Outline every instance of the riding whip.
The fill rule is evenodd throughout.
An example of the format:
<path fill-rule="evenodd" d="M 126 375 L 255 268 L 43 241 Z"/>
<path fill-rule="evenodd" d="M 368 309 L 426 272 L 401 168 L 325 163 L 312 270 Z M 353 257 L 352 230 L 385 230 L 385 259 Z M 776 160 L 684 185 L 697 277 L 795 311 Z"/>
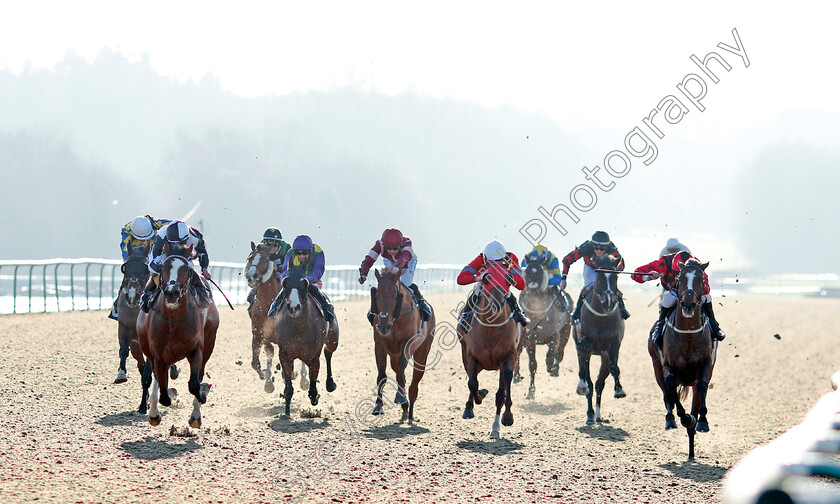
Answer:
<path fill-rule="evenodd" d="M 223 296 L 229 305 L 232 311 L 234 308 L 228 298 L 219 286 L 210 278 L 205 278 L 216 287 Z"/>

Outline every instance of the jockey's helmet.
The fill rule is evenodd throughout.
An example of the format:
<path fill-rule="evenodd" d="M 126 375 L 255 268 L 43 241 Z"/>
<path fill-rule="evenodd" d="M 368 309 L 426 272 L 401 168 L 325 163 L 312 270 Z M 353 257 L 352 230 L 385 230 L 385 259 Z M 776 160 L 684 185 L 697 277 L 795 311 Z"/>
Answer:
<path fill-rule="evenodd" d="M 399 230 L 395 228 L 390 228 L 392 229 L 387 229 L 383 232 L 381 240 L 382 243 L 385 248 L 401 248 L 403 241 L 403 234 Z"/>
<path fill-rule="evenodd" d="M 676 272 L 680 271 L 681 268 L 680 263 L 686 263 L 692 256 L 688 251 L 682 251 L 675 254 L 672 260 L 671 269 Z"/>
<path fill-rule="evenodd" d="M 265 231 L 262 240 L 264 244 L 271 246 L 280 246 L 282 238 L 281 232 L 278 228 L 270 227 Z"/>
<path fill-rule="evenodd" d="M 498 241 L 495 240 L 490 242 L 486 245 L 484 249 L 483 254 L 488 260 L 494 260 L 494 261 L 503 259 L 507 256 L 507 252 L 504 246 Z"/>
<path fill-rule="evenodd" d="M 306 235 L 299 235 L 294 239 L 292 248 L 293 248 L 296 254 L 300 250 L 311 251 L 313 244 L 311 238 Z"/>
<path fill-rule="evenodd" d="M 184 243 L 188 238 L 190 233 L 187 225 L 181 221 L 173 221 L 167 226 L 166 233 L 166 240 L 170 243 Z"/>
<path fill-rule="evenodd" d="M 666 243 L 666 248 L 675 252 L 679 250 L 676 249 L 680 246 L 679 240 L 675 238 L 669 238 Z"/>
<path fill-rule="evenodd" d="M 139 240 L 147 240 L 153 237 L 154 231 L 153 227 L 148 217 L 144 216 L 138 216 L 131 221 L 130 228 L 130 232 L 133 237 Z"/>
<path fill-rule="evenodd" d="M 611 243 L 609 235 L 603 231 L 597 231 L 592 235 L 591 242 L 595 245 L 599 245 L 606 246 Z"/>

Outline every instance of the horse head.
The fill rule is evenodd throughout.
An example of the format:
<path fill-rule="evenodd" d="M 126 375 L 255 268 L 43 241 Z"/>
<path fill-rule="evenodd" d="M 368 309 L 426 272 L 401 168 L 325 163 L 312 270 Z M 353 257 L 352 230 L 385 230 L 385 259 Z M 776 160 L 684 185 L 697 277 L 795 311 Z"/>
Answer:
<path fill-rule="evenodd" d="M 399 316 L 401 312 L 403 300 L 403 295 L 400 285 L 400 277 L 403 271 L 398 268 L 394 267 L 384 267 L 375 271 L 378 285 L 375 293 L 377 312 L 376 316 L 378 320 L 377 325 L 380 334 L 386 335 L 389 334 L 396 320 Z"/>
<path fill-rule="evenodd" d="M 125 300 L 129 307 L 134 308 L 139 306 L 140 299 L 149 275 L 149 270 L 146 261 L 146 254 L 140 252 L 144 251 L 135 248 L 120 269 L 124 276 L 121 288 Z"/>
<path fill-rule="evenodd" d="M 302 311 L 303 307 L 307 302 L 309 282 L 306 277 L 305 271 L 300 267 L 293 267 L 288 270 L 287 275 L 283 280 L 283 293 L 280 295 L 288 296 L 289 301 L 288 308 L 289 312 L 292 317 L 298 317 Z"/>
<path fill-rule="evenodd" d="M 253 288 L 260 284 L 270 280 L 275 270 L 275 266 L 274 262 L 270 260 L 270 255 L 268 251 L 268 247 L 262 243 L 256 245 L 251 241 L 251 246 L 252 250 L 247 259 L 244 269 L 244 273 L 249 287 Z"/>
<path fill-rule="evenodd" d="M 191 284 L 192 276 L 194 272 L 188 259 L 182 256 L 175 255 L 167 257 L 164 263 L 160 275 L 160 286 L 167 304 L 172 305 L 176 304 L 178 300 L 186 295 Z"/>
<path fill-rule="evenodd" d="M 680 270 L 677 281 L 678 283 L 678 297 L 683 317 L 690 318 L 697 316 L 697 310 L 702 304 L 701 300 L 705 289 L 705 280 L 704 271 L 709 263 L 700 263 L 697 259 L 691 258 L 685 263 L 679 262 Z"/>
<path fill-rule="evenodd" d="M 527 261 L 524 273 L 526 288 L 529 291 L 538 291 L 543 292 L 547 289 L 549 277 L 547 272 L 543 266 L 543 262 L 538 260 Z"/>
<path fill-rule="evenodd" d="M 595 264 L 597 273 L 594 290 L 604 310 L 611 311 L 615 308 L 618 302 L 617 276 L 616 272 L 617 261 L 611 256 L 606 254 L 595 258 Z"/>

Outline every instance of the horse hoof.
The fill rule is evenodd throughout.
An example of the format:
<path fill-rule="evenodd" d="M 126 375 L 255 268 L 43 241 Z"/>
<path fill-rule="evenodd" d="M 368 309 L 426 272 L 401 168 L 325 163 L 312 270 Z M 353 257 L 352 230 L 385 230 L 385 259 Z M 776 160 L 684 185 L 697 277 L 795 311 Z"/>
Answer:
<path fill-rule="evenodd" d="M 393 402 L 398 405 L 406 404 L 408 401 L 405 395 L 397 393 Z"/>
<path fill-rule="evenodd" d="M 584 396 L 588 394 L 589 390 L 588 386 L 580 387 L 579 385 L 576 389 L 576 393 L 579 395 Z"/>
<path fill-rule="evenodd" d="M 501 421 L 502 425 L 507 427 L 512 426 L 514 422 L 514 418 L 512 414 L 508 415 L 503 415 Z"/>
<path fill-rule="evenodd" d="M 688 429 L 694 428 L 696 426 L 697 422 L 696 418 L 690 414 L 686 414 L 680 418 L 682 426 Z"/>
<path fill-rule="evenodd" d="M 267 383 L 264 387 L 265 392 L 270 394 L 274 392 L 275 388 L 275 387 L 272 381 L 271 383 Z"/>
<path fill-rule="evenodd" d="M 678 428 L 675 419 L 673 415 L 669 415 L 667 416 L 666 417 L 666 421 L 665 430 L 669 430 Z"/>
<path fill-rule="evenodd" d="M 334 382 L 332 378 L 328 378 L 326 384 L 326 388 L 327 392 L 332 392 L 336 390 L 337 386 L 335 382 Z"/>
<path fill-rule="evenodd" d="M 474 411 L 472 410 L 467 410 L 465 409 L 462 415 L 462 418 L 465 419 L 470 419 L 474 418 Z"/>
<path fill-rule="evenodd" d="M 700 421 L 696 423 L 696 432 L 708 432 L 710 431 L 708 422 Z"/>
<path fill-rule="evenodd" d="M 597 422 L 596 421 L 594 417 L 595 416 L 588 416 L 586 421 L 586 425 L 596 425 Z"/>
<path fill-rule="evenodd" d="M 177 379 L 180 373 L 180 369 L 175 365 L 170 366 L 170 378 L 173 380 Z"/>
<path fill-rule="evenodd" d="M 521 382 L 523 380 L 522 376 L 517 373 L 515 373 L 512 380 L 512 383 L 516 384 Z"/>
<path fill-rule="evenodd" d="M 625 398 L 627 394 L 626 393 L 623 389 L 619 388 L 615 390 L 614 398 Z"/>
<path fill-rule="evenodd" d="M 475 400 L 476 405 L 477 404 L 481 404 L 481 401 L 488 395 L 489 391 L 486 389 L 480 389 L 478 392 L 478 396 Z"/>
<path fill-rule="evenodd" d="M 162 418 L 160 414 L 156 416 L 149 416 L 149 423 L 153 426 L 158 426 L 161 422 Z"/>
<path fill-rule="evenodd" d="M 526 400 L 534 400 L 535 398 L 535 390 L 533 389 L 529 389 L 529 391 L 527 395 L 526 396 Z"/>
<path fill-rule="evenodd" d="M 371 412 L 372 415 L 379 415 L 383 414 L 383 410 L 381 405 L 376 405 L 372 411 Z"/>
<path fill-rule="evenodd" d="M 552 377 L 559 377 L 559 370 L 553 370 L 549 371 L 549 376 Z"/>
<path fill-rule="evenodd" d="M 189 422 L 190 427 L 195 428 L 197 429 L 201 427 L 202 422 L 200 417 L 198 418 L 190 417 Z"/>
<path fill-rule="evenodd" d="M 316 404 L 317 406 L 320 396 L 319 394 L 314 395 L 316 396 L 311 396 L 310 399 L 311 405 L 315 406 Z"/>
<path fill-rule="evenodd" d="M 492 431 L 489 438 L 497 440 L 501 439 L 500 432 L 498 431 Z"/>
<path fill-rule="evenodd" d="M 127 375 L 125 371 L 120 369 L 117 373 L 114 383 L 116 384 L 123 383 L 127 381 Z"/>
<path fill-rule="evenodd" d="M 308 390 L 310 386 L 310 383 L 308 379 L 307 380 L 301 379 L 300 384 L 301 391 L 302 390 Z"/>

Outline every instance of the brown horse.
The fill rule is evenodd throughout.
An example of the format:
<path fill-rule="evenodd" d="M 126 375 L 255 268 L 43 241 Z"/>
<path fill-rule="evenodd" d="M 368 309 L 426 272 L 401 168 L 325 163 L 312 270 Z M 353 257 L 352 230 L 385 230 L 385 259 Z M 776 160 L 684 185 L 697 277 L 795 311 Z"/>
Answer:
<path fill-rule="evenodd" d="M 197 274 L 193 269 L 189 260 L 182 256 L 172 255 L 165 260 L 160 275 L 160 287 L 162 292 L 153 303 L 149 313 L 140 312 L 137 321 L 138 339 L 143 352 L 149 360 L 154 376 L 150 398 L 149 421 L 152 425 L 158 425 L 162 421 L 157 402 L 168 407 L 171 403 L 167 371 L 170 365 L 184 358 L 188 359 L 190 366 L 189 390 L 195 397 L 189 423 L 194 429 L 201 426 L 200 405 L 205 403 L 211 384 L 202 383 L 206 364 L 213 352 L 219 323 L 219 313 L 211 298 L 199 304 L 191 286 L 192 276 Z"/>
<path fill-rule="evenodd" d="M 313 406 L 318 404 L 317 378 L 320 370 L 320 356 L 323 348 L 325 357 L 327 370 L 326 388 L 329 393 L 337 388 L 332 376 L 331 358 L 338 345 L 338 321 L 328 324 L 319 309 L 317 301 L 308 293 L 309 286 L 304 269 L 297 267 L 292 267 L 282 282 L 282 290 L 279 295 L 283 301 L 275 316 L 274 329 L 268 337 L 270 343 L 275 343 L 278 347 L 278 353 L 285 385 L 284 393 L 285 403 L 285 414 L 290 416 L 290 406 L 293 393 L 292 381 L 294 360 L 299 359 L 309 367 L 309 386 L 308 395 Z M 270 358 L 264 371 L 267 388 L 272 380 Z"/>
<path fill-rule="evenodd" d="M 579 326 L 575 327 L 574 336 L 578 355 L 580 380 L 577 389 L 578 395 L 586 395 L 588 404 L 586 425 L 593 425 L 602 420 L 600 409 L 601 399 L 607 376 L 612 374 L 615 383 L 614 398 L 624 398 L 626 394 L 620 383 L 620 371 L 618 365 L 619 350 L 623 338 L 625 325 L 620 313 L 617 284 L 616 263 L 608 254 L 596 259 L 596 280 L 594 286 L 583 300 Z M 593 355 L 601 355 L 601 365 L 594 389 L 597 394 L 595 410 L 592 403 L 593 385 L 590 375 L 590 360 Z"/>
<path fill-rule="evenodd" d="M 566 292 L 557 291 L 553 293 L 548 289 L 549 274 L 539 261 L 528 261 L 524 272 L 526 288 L 520 293 L 519 304 L 531 321 L 526 332 L 524 343 L 517 356 L 513 382 L 517 383 L 522 380 L 519 370 L 522 347 L 527 348 L 529 359 L 530 383 L 526 400 L 535 399 L 535 376 L 537 368 L 536 355 L 536 345 L 547 345 L 546 365 L 549 375 L 553 377 L 559 376 L 559 364 L 563 361 L 565 347 L 569 339 L 571 328 L 571 314 L 572 300 Z"/>
<path fill-rule="evenodd" d="M 502 405 L 506 407 L 501 419 L 501 425 L 510 426 L 515 422 L 512 412 L 511 386 L 516 358 L 523 341 L 519 324 L 513 320 L 511 311 L 505 299 L 508 294 L 509 286 L 513 284 L 506 269 L 494 264 L 488 267 L 481 280 L 481 293 L 469 329 L 465 334 L 460 324 L 458 330 L 461 343 L 463 364 L 468 377 L 469 397 L 461 418 L 467 419 L 474 418 L 473 404 L 480 404 L 489 391 L 485 389 L 479 389 L 478 374 L 481 370 L 499 370 L 499 387 L 496 394 L 496 413 L 491 432 L 491 438 L 500 440 L 500 416 Z"/>
<path fill-rule="evenodd" d="M 141 375 L 142 395 L 138 412 L 145 414 L 147 410 L 148 391 L 151 384 L 151 366 L 146 366 L 146 360 L 140 347 L 137 335 L 136 323 L 138 314 L 140 310 L 140 299 L 149 275 L 149 270 L 146 262 L 147 250 L 143 248 L 135 248 L 120 269 L 124 276 L 117 299 L 119 355 L 120 363 L 114 384 L 127 382 L 126 360 L 130 352 L 137 362 L 137 368 Z M 174 363 L 170 368 L 170 375 L 174 380 L 180 372 Z"/>
<path fill-rule="evenodd" d="M 676 424 L 673 409 L 675 405 L 682 425 L 687 429 L 689 440 L 689 460 L 694 459 L 694 432 L 709 432 L 707 416 L 706 397 L 715 364 L 717 341 L 713 341 L 708 321 L 702 315 L 702 298 L 705 287 L 704 271 L 709 264 L 690 259 L 681 269 L 678 278 L 678 308 L 666 319 L 662 342 L 663 348 L 662 353 L 650 338 L 647 347 L 652 360 L 656 380 L 663 393 L 666 410 L 666 430 L 676 428 Z M 689 388 L 693 391 L 691 414 L 686 413 L 680 401 L 686 398 Z"/>
<path fill-rule="evenodd" d="M 427 359 L 434 337 L 435 316 L 433 308 L 429 321 L 423 322 L 420 315 L 420 310 L 416 302 L 403 302 L 413 299 L 411 292 L 399 279 L 403 271 L 398 268 L 385 267 L 375 271 L 378 287 L 372 287 L 371 292 L 375 324 L 373 330 L 377 371 L 377 399 L 372 415 L 384 414 L 382 392 L 387 381 L 386 370 L 386 363 L 389 358 L 391 367 L 396 375 L 397 383 L 394 403 L 402 406 L 402 422 L 407 421 L 411 425 L 414 421 L 413 411 L 419 391 L 419 383 L 425 372 Z M 405 393 L 406 378 L 405 372 L 409 359 L 413 359 L 413 375 L 407 399 Z"/>
<path fill-rule="evenodd" d="M 262 346 L 267 355 L 273 356 L 274 349 L 267 336 L 273 331 L 273 320 L 269 318 L 267 314 L 271 304 L 280 291 L 280 282 L 276 279 L 275 264 L 269 257 L 268 247 L 262 243 L 256 245 L 251 241 L 252 250 L 247 259 L 244 269 L 244 273 L 249 287 L 255 289 L 253 304 L 249 307 L 249 315 L 251 319 L 252 341 L 252 367 L 258 374 L 261 379 L 265 379 L 259 358 L 259 351 Z M 270 389 L 265 389 L 269 393 L 273 392 L 273 384 Z"/>

